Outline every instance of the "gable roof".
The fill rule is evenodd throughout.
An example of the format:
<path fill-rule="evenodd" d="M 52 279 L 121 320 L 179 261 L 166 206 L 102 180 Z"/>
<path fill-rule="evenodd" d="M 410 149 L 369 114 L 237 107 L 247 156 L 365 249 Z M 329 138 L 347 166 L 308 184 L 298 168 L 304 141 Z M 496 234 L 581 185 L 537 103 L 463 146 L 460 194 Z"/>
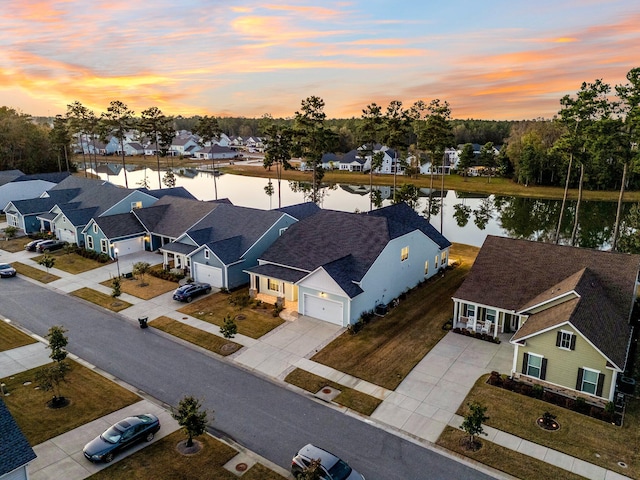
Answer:
<path fill-rule="evenodd" d="M 0 477 L 13 471 L 35 459 L 36 455 L 18 426 L 5 404 L 4 400 L 0 399 Z"/>
<path fill-rule="evenodd" d="M 9 183 L 20 177 L 24 175 L 23 171 L 17 170 L 3 170 L 5 171 L 0 171 L 0 186 L 5 185 L 3 184 Z"/>
<path fill-rule="evenodd" d="M 279 211 L 287 214 L 291 216 L 297 220 L 301 220 L 316 213 L 321 210 L 316 203 L 312 202 L 307 202 L 288 206 L 277 209 Z"/>
<path fill-rule="evenodd" d="M 455 294 L 454 298 L 513 311 L 526 311 L 536 305 L 574 291 L 576 298 L 568 296 L 566 301 L 531 315 L 511 341 L 518 341 L 558 325 L 569 322 L 584 335 L 605 355 L 619 367 L 624 368 L 628 340 L 631 332 L 629 321 L 631 309 L 635 296 L 636 281 L 640 267 L 640 256 L 498 237 L 488 235 L 468 276 Z"/>
<path fill-rule="evenodd" d="M 149 189 L 143 188 L 137 189 L 142 192 L 146 193 L 158 199 L 168 195 L 168 196 L 185 198 L 186 199 L 197 200 L 197 198 L 190 193 L 185 187 L 180 186 L 178 187 L 167 188 L 157 189 Z"/>
<path fill-rule="evenodd" d="M 220 260 L 227 264 L 240 259 L 247 250 L 257 241 L 285 214 L 275 210 L 268 211 L 257 209 L 226 204 L 220 204 L 211 211 L 186 233 L 199 245 L 205 245 L 218 256 Z"/>
<path fill-rule="evenodd" d="M 426 232 L 442 248 L 451 245 L 446 239 L 430 228 L 426 219 L 420 216 L 405 204 L 398 204 L 366 214 L 360 214 L 329 210 L 322 210 L 295 223 L 261 256 L 261 261 L 288 267 L 293 270 L 310 273 L 322 267 L 351 298 L 361 292 L 360 287 L 353 282 L 360 282 L 387 244 L 393 239 L 417 229 Z M 264 264 L 252 270 L 259 274 Z M 407 211 L 405 207 L 415 214 L 416 219 Z"/>
<path fill-rule="evenodd" d="M 145 228 L 150 232 L 174 238 L 176 238 L 188 230 L 199 221 L 207 214 L 218 206 L 219 204 L 212 202 L 205 202 L 178 197 L 168 196 L 162 196 L 153 206 L 134 210 L 134 214 Z"/>
<path fill-rule="evenodd" d="M 66 178 L 70 176 L 70 172 L 54 172 L 50 173 L 43 173 L 24 175 L 15 179 L 14 182 L 19 182 L 39 180 L 45 181 L 57 184 Z"/>
<path fill-rule="evenodd" d="M 118 238 L 130 235 L 145 233 L 145 229 L 136 216 L 130 212 L 118 214 L 100 217 L 96 217 L 93 219 L 108 239 Z"/>

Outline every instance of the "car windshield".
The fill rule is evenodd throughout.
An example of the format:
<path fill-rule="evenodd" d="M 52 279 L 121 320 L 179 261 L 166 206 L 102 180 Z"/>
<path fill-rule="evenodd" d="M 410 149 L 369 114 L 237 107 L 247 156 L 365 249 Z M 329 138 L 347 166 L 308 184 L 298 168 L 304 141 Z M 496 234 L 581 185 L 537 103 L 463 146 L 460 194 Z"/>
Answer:
<path fill-rule="evenodd" d="M 348 478 L 352 471 L 352 468 L 346 463 L 339 459 L 328 471 L 331 476 L 332 480 L 344 480 Z"/>
<path fill-rule="evenodd" d="M 121 437 L 123 432 L 116 428 L 115 424 L 114 426 L 111 427 L 101 435 L 101 438 L 106 441 L 110 443 L 115 444 L 119 441 Z"/>
<path fill-rule="evenodd" d="M 11 266 L 7 264 L 0 264 L 0 270 L 8 269 L 12 267 Z"/>

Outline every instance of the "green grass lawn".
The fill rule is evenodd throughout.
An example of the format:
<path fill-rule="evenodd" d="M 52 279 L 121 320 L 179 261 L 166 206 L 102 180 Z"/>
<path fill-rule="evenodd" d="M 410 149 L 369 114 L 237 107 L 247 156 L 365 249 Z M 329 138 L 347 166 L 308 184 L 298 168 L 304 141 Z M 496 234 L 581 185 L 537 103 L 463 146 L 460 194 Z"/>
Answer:
<path fill-rule="evenodd" d="M 232 341 L 190 326 L 168 317 L 163 316 L 150 321 L 148 325 L 206 349 L 222 356 L 226 356 L 239 350 L 243 346 Z"/>
<path fill-rule="evenodd" d="M 73 274 L 81 273 L 107 265 L 109 263 L 101 263 L 95 260 L 83 257 L 75 253 L 67 253 L 63 250 L 60 250 L 49 253 L 55 260 L 54 268 Z M 44 255 L 40 255 L 30 259 L 36 263 L 41 260 Z"/>
<path fill-rule="evenodd" d="M 129 480 L 163 479 L 198 480 L 238 480 L 238 476 L 222 467 L 239 453 L 233 448 L 208 435 L 202 435 L 196 439 L 203 444 L 203 448 L 196 454 L 185 456 L 177 452 L 176 447 L 177 443 L 186 438 L 180 430 L 163 438 L 143 449 L 121 460 L 109 467 L 89 477 L 93 480 L 119 480 L 125 478 Z M 281 480 L 285 478 L 260 464 L 256 464 L 242 475 L 242 480 Z"/>
<path fill-rule="evenodd" d="M 4 397 L 4 401 L 29 442 L 33 446 L 129 405 L 141 400 L 137 395 L 79 364 L 69 360 L 72 367 L 61 387 L 61 395 L 70 399 L 71 403 L 67 407 L 56 409 L 47 408 L 46 402 L 52 398 L 52 393 L 34 389 L 36 374 L 40 367 L 2 379 L 10 395 Z"/>
<path fill-rule="evenodd" d="M 69 293 L 72 295 L 108 309 L 115 312 L 118 312 L 132 306 L 132 304 L 118 298 L 111 297 L 111 296 L 86 287 L 84 287 Z"/>
<path fill-rule="evenodd" d="M 436 345 L 447 332 L 442 329 L 443 324 L 452 316 L 453 308 L 450 298 L 462 283 L 469 271 L 478 249 L 474 247 L 455 245 L 451 248 L 450 259 L 461 263 L 456 267 L 446 271 L 444 278 L 438 275 L 411 291 L 403 301 L 383 318 L 376 317 L 359 332 L 355 335 L 345 332 L 311 358 L 313 360 L 388 389 L 394 390 L 419 361 Z"/>
<path fill-rule="evenodd" d="M 230 299 L 248 295 L 248 289 L 244 288 L 232 294 L 222 293 L 215 293 L 204 298 L 186 305 L 177 311 L 222 327 L 226 315 L 230 315 L 235 321 L 238 329 L 238 333 L 253 338 L 259 338 L 284 322 L 281 318 L 272 316 L 273 306 L 264 304 L 259 307 L 252 301 L 245 307 L 231 304 Z"/>
<path fill-rule="evenodd" d="M 295 369 L 285 378 L 285 382 L 295 385 L 305 390 L 315 394 L 324 387 L 329 386 L 341 391 L 341 393 L 332 401 L 369 417 L 382 401 L 370 395 L 358 391 L 301 369 Z"/>
<path fill-rule="evenodd" d="M 619 427 L 539 400 L 486 384 L 487 375 L 478 380 L 457 413 L 465 416 L 467 403 L 477 401 L 487 407 L 488 425 L 583 460 L 634 478 L 640 478 L 640 431 L 638 427 L 640 420 L 640 400 L 633 400 L 628 406 L 623 426 Z M 552 413 L 561 426 L 559 430 L 550 432 L 538 427 L 535 421 L 547 411 Z M 620 461 L 624 462 L 628 468 L 617 466 Z"/>
<path fill-rule="evenodd" d="M 20 262 L 15 262 L 11 264 L 14 267 L 18 274 L 23 275 L 38 281 L 42 283 L 49 283 L 56 280 L 62 278 L 58 276 L 39 269 L 29 265 L 24 264 Z"/>
<path fill-rule="evenodd" d="M 5 351 L 35 343 L 37 342 L 33 338 L 14 327 L 9 323 L 4 321 L 0 321 L 0 351 Z"/>

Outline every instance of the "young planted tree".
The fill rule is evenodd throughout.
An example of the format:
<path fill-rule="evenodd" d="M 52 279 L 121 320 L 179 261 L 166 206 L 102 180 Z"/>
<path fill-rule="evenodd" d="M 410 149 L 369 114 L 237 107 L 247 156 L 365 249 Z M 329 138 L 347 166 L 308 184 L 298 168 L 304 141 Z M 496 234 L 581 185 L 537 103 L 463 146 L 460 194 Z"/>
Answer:
<path fill-rule="evenodd" d="M 122 164 L 124 172 L 125 183 L 125 187 L 129 189 L 128 184 L 125 155 L 124 142 L 126 133 L 135 126 L 136 122 L 134 116 L 134 111 L 128 108 L 126 104 L 118 100 L 110 102 L 107 112 L 103 112 L 101 116 L 101 128 L 103 140 L 107 141 L 110 134 L 120 141 L 120 149 L 122 157 Z"/>
<path fill-rule="evenodd" d="M 165 115 L 162 112 L 158 107 L 151 107 L 141 112 L 141 119 L 139 127 L 141 132 L 149 137 L 154 142 L 157 165 L 159 188 L 162 188 L 160 161 L 160 147 L 163 143 L 163 139 L 169 135 L 173 137 L 173 118 Z"/>
<path fill-rule="evenodd" d="M 219 125 L 218 120 L 214 117 L 205 116 L 200 118 L 194 128 L 194 133 L 200 137 L 200 143 L 203 147 L 208 143 L 211 148 L 212 148 L 216 139 L 218 139 L 222 131 Z M 215 158 L 212 151 L 211 153 L 212 165 L 214 184 L 214 195 L 216 200 L 218 199 L 217 190 L 216 169 Z"/>
<path fill-rule="evenodd" d="M 488 435 L 484 432 L 483 423 L 487 421 L 489 417 L 485 415 L 487 408 L 478 402 L 468 403 L 469 411 L 464 417 L 464 420 L 460 428 L 469 435 L 467 442 L 467 448 L 474 451 L 479 449 L 481 445 L 477 439 L 480 434 Z"/>
<path fill-rule="evenodd" d="M 50 255 L 47 253 L 45 253 L 42 258 L 38 261 L 38 264 L 45 267 L 47 271 L 48 274 L 51 267 L 52 269 L 55 264 L 55 258 Z"/>
<path fill-rule="evenodd" d="M 121 294 L 121 278 L 119 277 L 114 277 L 111 282 L 112 286 L 112 291 L 111 295 L 114 299 L 115 298 L 119 297 Z"/>
<path fill-rule="evenodd" d="M 8 226 L 4 228 L 4 232 L 5 236 L 7 239 L 11 239 L 15 237 L 17 233 L 17 227 L 13 226 Z"/>
<path fill-rule="evenodd" d="M 188 438 L 185 446 L 188 448 L 193 446 L 193 438 L 201 435 L 205 433 L 208 422 L 208 412 L 202 408 L 201 401 L 192 396 L 187 396 L 180 400 L 177 409 L 172 409 L 172 417 L 177 420 L 183 431 Z"/>
<path fill-rule="evenodd" d="M 49 403 L 52 407 L 60 407 L 67 404 L 64 397 L 60 394 L 60 384 L 64 382 L 70 366 L 66 360 L 68 354 L 66 347 L 68 344 L 68 337 L 64 334 L 68 331 L 61 326 L 52 326 L 49 330 L 46 336 L 49 342 L 48 348 L 50 349 L 49 357 L 54 361 L 53 365 L 44 367 L 37 374 L 36 381 L 42 390 L 55 392 L 53 398 Z"/>
<path fill-rule="evenodd" d="M 136 276 L 140 275 L 140 282 L 139 286 L 147 286 L 148 284 L 144 282 L 144 278 L 145 274 L 149 272 L 150 264 L 146 262 L 136 262 L 132 268 L 132 273 Z"/>
<path fill-rule="evenodd" d="M 223 324 L 220 328 L 220 332 L 224 338 L 230 339 L 234 337 L 237 333 L 237 326 L 234 320 L 231 315 L 227 314 L 224 320 Z"/>

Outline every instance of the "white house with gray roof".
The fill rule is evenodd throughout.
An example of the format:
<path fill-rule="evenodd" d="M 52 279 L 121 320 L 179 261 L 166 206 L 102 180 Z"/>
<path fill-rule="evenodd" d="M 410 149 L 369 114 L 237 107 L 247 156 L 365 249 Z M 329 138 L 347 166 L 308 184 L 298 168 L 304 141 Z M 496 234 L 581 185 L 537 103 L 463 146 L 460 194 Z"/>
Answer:
<path fill-rule="evenodd" d="M 373 310 L 379 305 L 387 305 L 404 292 L 436 274 L 448 262 L 450 242 L 427 221 L 403 202 L 364 214 L 322 210 L 295 223 L 259 258 L 257 266 L 247 271 L 251 278 L 250 291 L 253 296 L 267 297 L 272 301 L 294 309 L 299 313 L 343 326 L 356 323 L 362 314 Z"/>

